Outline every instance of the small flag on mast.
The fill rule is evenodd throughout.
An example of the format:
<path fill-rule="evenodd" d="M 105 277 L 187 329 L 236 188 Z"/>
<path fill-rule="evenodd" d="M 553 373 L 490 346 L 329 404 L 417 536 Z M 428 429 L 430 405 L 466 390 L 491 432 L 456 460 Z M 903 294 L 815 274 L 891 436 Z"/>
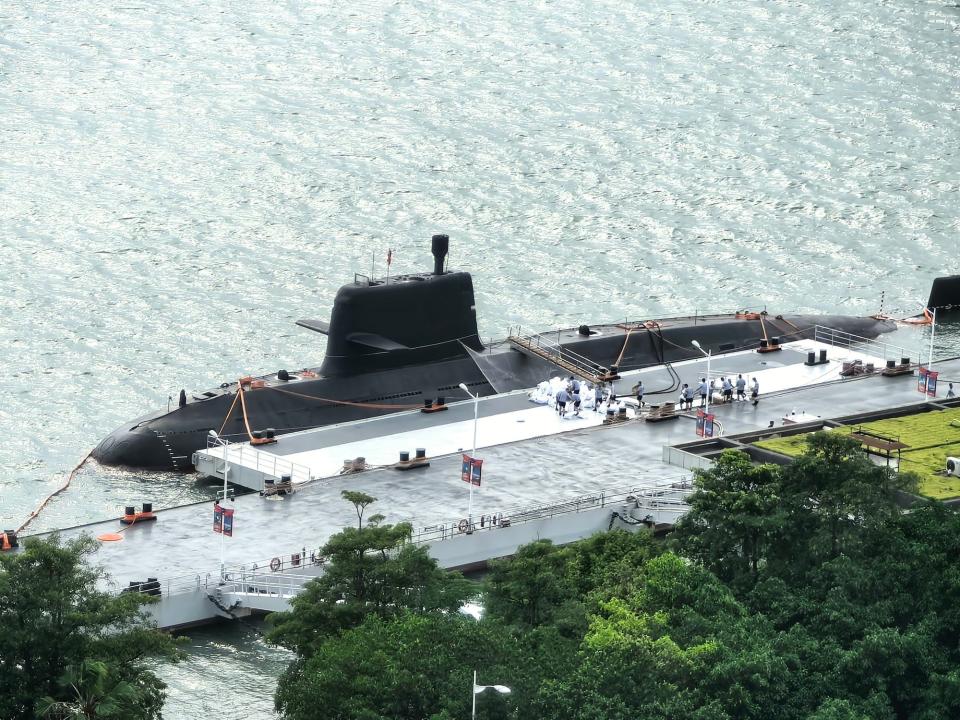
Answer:
<path fill-rule="evenodd" d="M 392 258 L 393 252 L 391 247 L 390 249 L 388 249 L 387 257 L 387 261 L 388 269 L 392 263 Z"/>

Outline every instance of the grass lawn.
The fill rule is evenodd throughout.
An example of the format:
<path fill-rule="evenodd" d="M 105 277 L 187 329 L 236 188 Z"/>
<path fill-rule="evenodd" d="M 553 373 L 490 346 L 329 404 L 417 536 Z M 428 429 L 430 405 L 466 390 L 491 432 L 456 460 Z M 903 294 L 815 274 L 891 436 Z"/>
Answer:
<path fill-rule="evenodd" d="M 901 470 L 917 473 L 921 479 L 919 493 L 930 498 L 945 499 L 960 497 L 960 478 L 940 475 L 947 456 L 960 457 L 960 408 L 917 414 L 834 429 L 830 432 L 849 434 L 858 427 L 885 435 L 899 436 L 900 441 L 911 447 L 902 453 Z M 792 436 L 759 441 L 753 444 L 759 447 L 793 457 L 799 456 L 805 450 L 807 433 Z"/>

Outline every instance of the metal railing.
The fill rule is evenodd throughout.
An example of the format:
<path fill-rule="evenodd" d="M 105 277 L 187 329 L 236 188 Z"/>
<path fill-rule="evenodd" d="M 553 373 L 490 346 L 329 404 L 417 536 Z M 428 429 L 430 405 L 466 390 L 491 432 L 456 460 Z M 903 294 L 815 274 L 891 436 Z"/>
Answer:
<path fill-rule="evenodd" d="M 228 592 L 275 596 L 285 598 L 292 597 L 299 593 L 307 582 L 313 580 L 317 576 L 286 573 L 255 572 L 242 569 L 238 572 L 226 573 L 222 584 L 217 585 L 221 592 Z"/>
<path fill-rule="evenodd" d="M 507 338 L 534 351 L 540 351 L 551 359 L 565 363 L 574 368 L 583 376 L 590 378 L 598 378 L 602 366 L 590 359 L 563 346 L 557 341 L 551 339 L 545 335 L 537 334 L 524 336 L 517 334 Z"/>
<path fill-rule="evenodd" d="M 307 482 L 313 479 L 310 468 L 304 465 L 292 462 L 280 456 L 267 452 L 262 452 L 245 443 L 232 443 L 227 446 L 227 460 L 232 465 L 236 465 L 268 475 L 279 480 L 282 475 L 287 474 L 291 475 L 292 482 L 296 484 Z M 209 457 L 214 461 L 219 460 L 220 464 L 217 468 L 218 472 L 223 473 L 222 462 L 224 458 L 224 446 L 212 438 L 208 438 L 207 449 Z"/>
<path fill-rule="evenodd" d="M 537 506 L 525 506 L 475 518 L 472 524 L 462 525 L 464 519 L 420 527 L 411 533 L 410 543 L 427 544 L 450 539 L 462 535 L 511 527 L 563 515 L 634 502 L 639 511 L 648 510 L 680 517 L 688 510 L 686 498 L 695 491 L 688 474 L 663 478 L 662 484 L 634 486 L 628 488 L 606 489 L 554 503 Z M 226 592 L 240 592 L 235 588 L 255 588 L 241 591 L 278 595 L 287 590 L 294 594 L 307 582 L 321 574 L 326 561 L 318 549 L 302 547 L 293 551 L 277 552 L 272 558 L 248 564 L 227 566 L 221 580 L 219 572 L 197 573 L 169 578 L 162 583 L 161 592 L 164 597 L 199 591 L 211 591 L 218 588 Z M 288 572 L 289 569 L 314 568 L 314 574 Z"/>
<path fill-rule="evenodd" d="M 415 531 L 411 539 L 416 544 L 428 543 L 446 540 L 463 534 L 494 530 L 506 527 L 514 527 L 525 523 L 627 502 L 636 501 L 638 507 L 655 509 L 677 503 L 686 510 L 685 498 L 693 492 L 692 484 L 687 476 L 677 476 L 671 484 L 663 485 L 637 486 L 623 489 L 605 490 L 547 505 L 520 508 L 477 517 L 472 522 L 467 518 L 461 518 L 452 522 L 425 526 Z"/>
<path fill-rule="evenodd" d="M 923 356 L 918 352 L 913 352 L 901 346 L 875 339 L 868 338 L 817 324 L 814 328 L 813 341 L 872 356 L 882 361 L 890 359 L 894 359 L 898 361 L 902 358 L 910 358 L 915 362 L 920 362 Z"/>

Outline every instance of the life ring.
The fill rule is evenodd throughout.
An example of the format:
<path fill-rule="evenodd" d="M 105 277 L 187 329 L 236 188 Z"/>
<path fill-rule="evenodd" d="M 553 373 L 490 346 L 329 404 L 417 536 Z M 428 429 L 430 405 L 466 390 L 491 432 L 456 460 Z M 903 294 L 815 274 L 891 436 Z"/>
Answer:
<path fill-rule="evenodd" d="M 279 557 L 274 557 L 270 562 L 270 567 L 271 571 L 276 572 L 280 570 L 281 566 L 281 561 Z"/>
<path fill-rule="evenodd" d="M 460 520 L 457 527 L 458 527 L 459 532 L 464 533 L 466 532 L 469 526 L 468 520 L 464 518 Z"/>

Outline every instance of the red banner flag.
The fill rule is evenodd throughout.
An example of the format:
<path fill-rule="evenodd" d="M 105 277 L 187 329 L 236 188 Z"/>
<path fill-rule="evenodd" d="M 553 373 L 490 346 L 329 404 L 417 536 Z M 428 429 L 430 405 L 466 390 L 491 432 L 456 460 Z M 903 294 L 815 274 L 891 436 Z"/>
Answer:
<path fill-rule="evenodd" d="M 704 437 L 713 437 L 715 428 L 715 414 L 708 414 L 705 416 L 704 433 Z"/>
<path fill-rule="evenodd" d="M 223 518 L 222 523 L 223 533 L 225 536 L 232 537 L 233 533 L 234 509 L 223 509 Z"/>
<path fill-rule="evenodd" d="M 461 479 L 478 487 L 481 485 L 481 477 L 483 460 L 471 457 L 463 453 L 462 458 L 462 466 Z"/>
<path fill-rule="evenodd" d="M 215 502 L 214 506 L 213 529 L 214 533 L 221 533 L 223 524 L 223 510 L 219 503 Z"/>

